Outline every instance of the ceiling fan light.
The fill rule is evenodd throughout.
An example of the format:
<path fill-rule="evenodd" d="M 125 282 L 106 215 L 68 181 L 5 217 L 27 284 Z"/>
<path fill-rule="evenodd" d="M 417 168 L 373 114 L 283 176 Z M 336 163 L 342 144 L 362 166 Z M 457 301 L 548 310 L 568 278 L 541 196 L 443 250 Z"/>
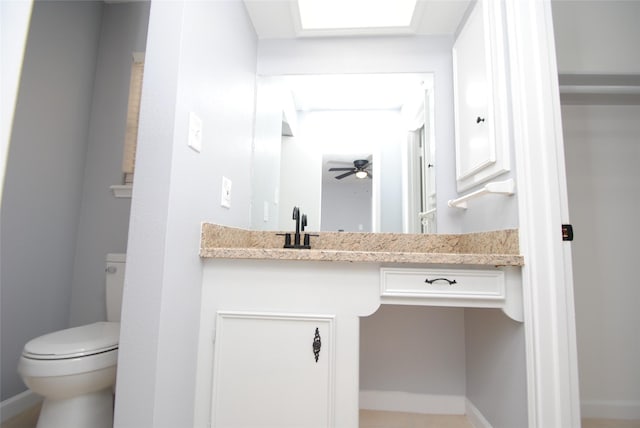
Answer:
<path fill-rule="evenodd" d="M 362 171 L 357 171 L 355 174 L 357 178 L 362 179 L 366 178 L 368 175 L 369 174 L 365 171 L 361 170 Z"/>

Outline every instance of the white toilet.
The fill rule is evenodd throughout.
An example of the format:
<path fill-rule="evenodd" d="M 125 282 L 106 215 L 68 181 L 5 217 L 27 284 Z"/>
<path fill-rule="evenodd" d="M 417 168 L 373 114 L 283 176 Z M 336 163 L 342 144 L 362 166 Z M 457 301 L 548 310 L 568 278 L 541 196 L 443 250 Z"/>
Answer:
<path fill-rule="evenodd" d="M 125 254 L 108 254 L 106 262 L 106 293 L 107 321 L 94 323 L 51 333 L 33 339 L 26 344 L 19 362 L 18 371 L 26 385 L 35 393 L 45 397 L 37 426 L 39 428 L 55 427 L 76 428 L 111 428 L 113 424 L 113 387 L 115 386 L 119 339 L 120 317 L 125 266 Z"/>

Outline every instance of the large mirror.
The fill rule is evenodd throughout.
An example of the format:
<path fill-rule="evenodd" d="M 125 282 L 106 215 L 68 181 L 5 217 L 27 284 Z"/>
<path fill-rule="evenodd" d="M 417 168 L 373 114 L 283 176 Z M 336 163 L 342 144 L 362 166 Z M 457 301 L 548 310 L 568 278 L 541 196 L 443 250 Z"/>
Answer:
<path fill-rule="evenodd" d="M 258 76 L 253 167 L 252 228 L 259 230 L 285 230 L 291 227 L 292 206 L 298 206 L 307 214 L 309 230 L 326 231 L 436 233 L 436 205 L 433 74 L 427 73 L 377 73 L 373 74 L 346 74 Z"/>

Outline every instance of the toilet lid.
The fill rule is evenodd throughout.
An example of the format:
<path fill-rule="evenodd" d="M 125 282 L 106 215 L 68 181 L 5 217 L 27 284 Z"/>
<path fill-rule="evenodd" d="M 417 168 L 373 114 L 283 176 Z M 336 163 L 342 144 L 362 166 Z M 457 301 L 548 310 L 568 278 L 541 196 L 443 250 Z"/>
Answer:
<path fill-rule="evenodd" d="M 58 331 L 35 338 L 28 342 L 25 346 L 23 354 L 27 357 L 42 359 L 54 359 L 71 358 L 89 355 L 109 351 L 118 348 L 120 323 L 116 322 L 97 322 L 91 324 Z"/>

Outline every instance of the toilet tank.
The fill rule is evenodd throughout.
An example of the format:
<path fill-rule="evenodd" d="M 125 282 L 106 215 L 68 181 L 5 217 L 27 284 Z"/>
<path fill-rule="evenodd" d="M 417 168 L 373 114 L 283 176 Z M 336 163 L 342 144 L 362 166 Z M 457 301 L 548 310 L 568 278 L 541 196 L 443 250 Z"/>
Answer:
<path fill-rule="evenodd" d="M 125 262 L 126 254 L 116 253 L 108 253 L 106 259 L 106 299 L 107 321 L 114 322 L 120 322 L 122 302 L 124 279 L 125 269 Z"/>

